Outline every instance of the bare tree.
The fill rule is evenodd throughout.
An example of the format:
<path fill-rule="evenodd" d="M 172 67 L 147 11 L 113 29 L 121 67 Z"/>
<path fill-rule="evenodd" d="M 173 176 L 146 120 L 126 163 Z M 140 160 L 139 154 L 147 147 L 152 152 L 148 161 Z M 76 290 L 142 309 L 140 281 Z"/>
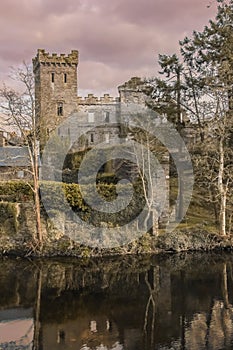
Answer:
<path fill-rule="evenodd" d="M 168 202 L 168 192 L 166 176 L 168 161 L 168 152 L 163 144 L 155 137 L 144 130 L 143 127 L 129 127 L 128 135 L 133 142 L 133 147 L 129 151 L 132 155 L 135 163 L 134 172 L 135 172 L 134 176 L 139 181 L 138 186 L 141 186 L 142 194 L 144 198 L 146 206 L 145 214 L 143 217 L 143 222 L 140 223 L 145 231 L 149 230 L 153 235 L 157 235 L 159 227 L 159 217 L 163 217 L 168 210 L 167 204 Z M 148 130 L 150 126 L 153 131 L 153 123 L 149 123 L 147 126 Z M 160 162 L 164 164 L 165 168 L 160 164 Z M 140 126 L 140 119 L 138 123 Z"/>
<path fill-rule="evenodd" d="M 195 167 L 196 181 L 202 187 L 208 190 L 210 195 L 207 198 L 208 201 L 213 203 L 215 212 L 216 220 L 219 225 L 219 230 L 221 235 L 225 235 L 231 231 L 230 225 L 232 209 L 232 194 L 233 180 L 232 176 L 233 170 L 232 158 L 233 154 L 231 140 L 233 121 L 231 116 L 227 108 L 227 92 L 224 87 L 219 88 L 217 87 L 212 92 L 212 99 L 208 102 L 212 111 L 213 118 L 207 123 L 206 137 L 205 141 L 195 146 L 193 157 Z"/>
<path fill-rule="evenodd" d="M 143 190 L 143 194 L 146 202 L 147 208 L 147 214 L 144 220 L 145 228 L 146 230 L 148 225 L 148 221 L 152 216 L 152 231 L 155 236 L 158 232 L 158 225 L 157 221 L 158 215 L 155 215 L 155 211 L 153 210 L 155 199 L 155 183 L 154 178 L 155 174 L 153 174 L 152 169 L 151 159 L 148 134 L 146 137 L 146 148 L 143 146 L 142 139 L 139 141 L 141 141 L 139 149 L 134 148 L 134 152 L 136 159 L 139 178 L 140 178 Z M 150 195 L 147 193 L 150 188 Z"/>
<path fill-rule="evenodd" d="M 12 71 L 11 78 L 22 86 L 22 90 L 18 91 L 5 85 L 0 90 L 0 96 L 1 102 L 0 107 L 2 112 L 6 117 L 7 123 L 12 125 L 17 128 L 23 143 L 23 144 L 27 146 L 30 160 L 31 169 L 29 170 L 33 180 L 33 184 L 28 182 L 33 192 L 36 218 L 36 231 L 37 235 L 36 240 L 40 247 L 43 241 L 41 223 L 40 201 L 39 192 L 39 179 L 38 166 L 39 144 L 37 135 L 38 135 L 36 123 L 34 91 L 34 77 L 31 66 L 24 63 L 22 68 L 14 69 Z"/>

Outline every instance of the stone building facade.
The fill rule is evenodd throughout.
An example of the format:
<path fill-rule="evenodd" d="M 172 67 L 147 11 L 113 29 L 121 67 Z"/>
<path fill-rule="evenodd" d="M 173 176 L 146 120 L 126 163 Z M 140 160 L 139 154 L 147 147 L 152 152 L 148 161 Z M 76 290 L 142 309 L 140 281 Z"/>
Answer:
<path fill-rule="evenodd" d="M 141 88 L 143 81 L 137 77 L 132 78 L 118 88 L 119 92 L 119 96 L 115 98 L 107 94 L 99 98 L 91 94 L 84 98 L 78 96 L 78 51 L 72 50 L 70 54 L 66 55 L 49 54 L 42 49 L 38 49 L 37 55 L 33 60 L 33 69 L 35 77 L 35 95 L 36 117 L 40 138 L 41 150 L 43 150 L 49 135 L 55 128 L 60 139 L 66 138 L 72 146 L 70 152 L 74 152 L 102 144 L 106 146 L 116 139 L 124 139 L 127 143 L 127 134 L 125 134 L 125 116 L 123 110 L 123 106 L 133 104 L 145 108 L 146 96 Z M 167 182 L 166 188 L 169 192 L 169 159 L 166 153 L 162 164 Z M 168 198 L 163 215 L 166 219 L 169 205 L 169 200 Z M 51 171 L 50 172 L 50 180 L 52 180 Z M 77 135 L 82 136 L 77 139 Z"/>
<path fill-rule="evenodd" d="M 42 148 L 46 142 L 49 134 L 59 125 L 71 115 L 77 114 L 77 122 L 65 130 L 61 127 L 59 131 L 60 135 L 65 137 L 75 133 L 76 128 L 90 129 L 90 127 L 99 124 L 104 125 L 93 132 L 86 132 L 87 144 L 91 146 L 96 143 L 104 140 L 107 142 L 112 138 L 121 133 L 121 125 L 120 107 L 122 103 L 126 104 L 131 103 L 145 105 L 145 95 L 140 88 L 140 83 L 143 84 L 140 78 L 135 77 L 119 87 L 119 97 L 113 97 L 107 94 L 99 98 L 91 94 L 84 98 L 78 96 L 78 51 L 72 50 L 69 55 L 61 54 L 60 56 L 54 53 L 51 55 L 42 49 L 38 49 L 37 55 L 33 60 L 33 69 L 35 77 L 35 93 L 36 115 L 37 123 L 40 133 L 40 140 Z"/>

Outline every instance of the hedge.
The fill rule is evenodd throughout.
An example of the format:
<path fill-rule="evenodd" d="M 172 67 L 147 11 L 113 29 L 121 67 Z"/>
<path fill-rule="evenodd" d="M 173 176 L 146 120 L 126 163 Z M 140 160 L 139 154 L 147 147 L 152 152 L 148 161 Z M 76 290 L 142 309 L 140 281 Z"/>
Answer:
<path fill-rule="evenodd" d="M 41 193 L 43 197 L 43 203 L 49 202 L 49 210 L 56 210 L 64 207 L 64 196 L 70 206 L 74 212 L 79 213 L 83 220 L 90 221 L 98 225 L 102 222 L 110 223 L 112 225 L 122 225 L 122 223 L 128 222 L 133 218 L 137 216 L 141 209 L 145 204 L 145 200 L 141 186 L 138 186 L 138 183 L 134 185 L 133 195 L 129 205 L 124 209 L 115 214 L 103 213 L 94 210 L 89 206 L 85 202 L 83 198 L 78 184 L 72 184 L 53 182 L 41 182 Z M 5 182 L 0 182 L 0 201 L 19 202 L 33 200 L 33 193 L 29 184 L 23 181 L 9 181 Z M 97 184 L 97 190 L 100 196 L 106 201 L 111 201 L 117 199 L 117 188 L 115 184 L 109 184 L 101 182 Z M 123 191 L 124 195 L 130 194 L 131 187 L 126 184 L 120 184 L 118 188 Z M 91 200 L 95 201 L 96 194 L 92 190 L 88 191 L 89 185 L 85 185 L 85 189 L 93 196 Z"/>

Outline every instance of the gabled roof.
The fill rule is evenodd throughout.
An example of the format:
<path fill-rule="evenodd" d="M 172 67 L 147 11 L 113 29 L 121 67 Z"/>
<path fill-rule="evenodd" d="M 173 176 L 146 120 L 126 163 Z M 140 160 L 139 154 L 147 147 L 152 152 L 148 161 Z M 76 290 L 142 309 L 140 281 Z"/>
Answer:
<path fill-rule="evenodd" d="M 30 166 L 30 160 L 29 156 L 28 149 L 27 147 L 0 147 L 0 167 L 26 167 Z"/>

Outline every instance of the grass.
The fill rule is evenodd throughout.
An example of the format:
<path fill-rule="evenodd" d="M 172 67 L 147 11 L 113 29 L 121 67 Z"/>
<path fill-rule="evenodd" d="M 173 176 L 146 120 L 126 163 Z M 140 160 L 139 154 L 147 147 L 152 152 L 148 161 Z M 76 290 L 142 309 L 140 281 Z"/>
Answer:
<path fill-rule="evenodd" d="M 213 208 L 210 203 L 207 202 L 206 198 L 206 194 L 202 191 L 196 186 L 195 186 L 193 190 L 191 201 L 186 214 L 184 218 L 177 228 L 180 229 L 191 229 L 199 227 L 202 228 L 211 233 L 218 233 L 218 228 L 215 222 L 215 220 Z M 173 205 L 177 198 L 178 189 L 177 180 L 176 178 L 171 178 L 170 187 L 170 203 Z"/>

